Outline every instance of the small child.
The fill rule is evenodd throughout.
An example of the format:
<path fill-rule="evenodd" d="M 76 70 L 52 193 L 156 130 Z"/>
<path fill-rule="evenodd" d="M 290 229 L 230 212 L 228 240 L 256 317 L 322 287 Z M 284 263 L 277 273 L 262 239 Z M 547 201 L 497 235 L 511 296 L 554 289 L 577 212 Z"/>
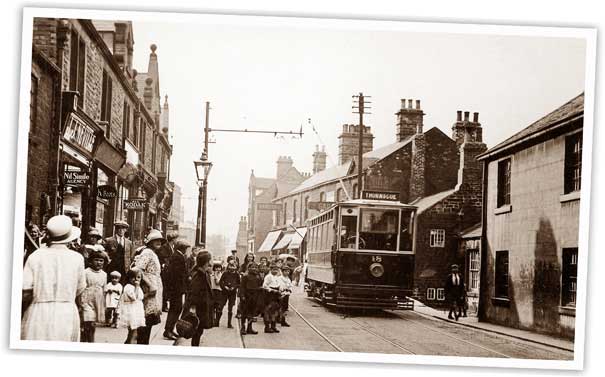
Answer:
<path fill-rule="evenodd" d="M 108 257 L 101 245 L 95 245 L 94 249 L 89 255 L 90 267 L 86 268 L 85 275 L 87 287 L 81 297 L 82 303 L 82 321 L 83 321 L 81 342 L 87 342 L 94 343 L 95 329 L 96 323 L 105 323 L 105 306 L 104 287 L 107 281 L 107 273 L 103 271 L 103 267 L 108 260 Z"/>
<path fill-rule="evenodd" d="M 213 302 L 212 308 L 213 320 L 213 327 L 219 327 L 221 317 L 224 305 L 224 297 L 220 283 L 221 278 L 223 274 L 223 269 L 221 261 L 214 261 L 212 265 L 213 270 L 211 276 L 211 286 Z"/>
<path fill-rule="evenodd" d="M 135 267 L 127 272 L 126 276 L 128 281 L 123 290 L 118 307 L 119 307 L 119 322 L 121 327 L 126 327 L 128 330 L 127 338 L 124 343 L 127 344 L 135 344 L 137 339 L 137 328 L 146 326 L 143 300 L 144 294 L 141 287 L 142 271 Z"/>
<path fill-rule="evenodd" d="M 122 285 L 120 283 L 121 274 L 116 271 L 110 272 L 110 282 L 106 284 L 105 288 L 106 310 L 106 321 L 107 325 L 112 327 L 117 328 L 117 320 L 118 314 L 117 309 L 119 302 L 123 289 Z"/>
<path fill-rule="evenodd" d="M 288 311 L 290 294 L 292 293 L 292 286 L 291 275 L 292 269 L 286 264 L 282 267 L 281 286 L 280 309 L 280 323 L 282 327 L 287 327 L 291 326 L 286 322 L 286 312 Z"/>
<path fill-rule="evenodd" d="M 263 281 L 264 311 L 263 319 L 265 326 L 264 333 L 277 333 L 281 332 L 276 328 L 276 323 L 280 316 L 280 301 L 282 286 L 282 278 L 279 274 L 280 270 L 276 263 L 271 264 L 270 273 L 266 275 Z"/>

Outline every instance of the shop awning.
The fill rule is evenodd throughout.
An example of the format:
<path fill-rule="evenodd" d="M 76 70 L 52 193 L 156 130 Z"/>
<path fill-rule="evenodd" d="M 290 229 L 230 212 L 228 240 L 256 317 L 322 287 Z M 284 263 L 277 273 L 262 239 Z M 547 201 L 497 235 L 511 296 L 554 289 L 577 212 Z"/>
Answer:
<path fill-rule="evenodd" d="M 272 250 L 275 250 L 286 249 L 290 243 L 292 238 L 293 233 L 285 233 L 281 239 L 279 241 L 273 248 Z"/>
<path fill-rule="evenodd" d="M 279 237 L 282 232 L 281 230 L 275 230 L 277 231 L 272 231 L 268 233 L 264 240 L 258 249 L 257 252 L 264 252 L 271 251 L 273 248 Z"/>
<path fill-rule="evenodd" d="M 296 229 L 296 232 L 293 233 L 292 236 L 288 249 L 299 249 L 306 235 L 307 229 L 306 227 L 301 227 Z"/>

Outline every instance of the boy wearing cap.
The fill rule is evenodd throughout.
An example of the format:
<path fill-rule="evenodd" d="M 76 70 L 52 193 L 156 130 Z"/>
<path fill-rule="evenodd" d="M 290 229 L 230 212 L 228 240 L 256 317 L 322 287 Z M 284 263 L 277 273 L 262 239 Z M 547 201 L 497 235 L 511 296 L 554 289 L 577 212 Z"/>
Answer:
<path fill-rule="evenodd" d="M 222 290 L 225 300 L 222 304 L 228 303 L 228 328 L 233 328 L 232 323 L 233 308 L 235 304 L 236 299 L 237 291 L 240 285 L 240 275 L 237 271 L 237 266 L 234 260 L 227 264 L 227 270 L 223 273 L 220 279 L 219 284 Z"/>

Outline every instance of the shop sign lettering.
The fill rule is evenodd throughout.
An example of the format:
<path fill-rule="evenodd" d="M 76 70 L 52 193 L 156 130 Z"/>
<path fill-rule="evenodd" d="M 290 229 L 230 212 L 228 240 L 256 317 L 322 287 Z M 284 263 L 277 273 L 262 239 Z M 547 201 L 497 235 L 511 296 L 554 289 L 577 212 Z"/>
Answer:
<path fill-rule="evenodd" d="M 85 186 L 89 184 L 91 176 L 89 172 L 83 171 L 64 171 L 63 180 L 64 185 L 71 186 Z"/>
<path fill-rule="evenodd" d="M 91 153 L 92 153 L 96 136 L 95 135 L 94 129 L 84 123 L 78 116 L 73 113 L 70 113 L 66 121 L 66 126 L 63 135 L 64 139 L 68 141 L 72 144 L 78 146 Z"/>
<path fill-rule="evenodd" d="M 97 195 L 99 198 L 106 199 L 111 199 L 116 198 L 117 194 L 116 188 L 111 185 L 101 185 L 97 187 Z"/>
<path fill-rule="evenodd" d="M 123 208 L 129 210 L 139 211 L 143 211 L 147 209 L 147 204 L 148 206 L 147 200 L 143 198 L 137 198 L 133 199 L 127 199 L 123 201 Z"/>

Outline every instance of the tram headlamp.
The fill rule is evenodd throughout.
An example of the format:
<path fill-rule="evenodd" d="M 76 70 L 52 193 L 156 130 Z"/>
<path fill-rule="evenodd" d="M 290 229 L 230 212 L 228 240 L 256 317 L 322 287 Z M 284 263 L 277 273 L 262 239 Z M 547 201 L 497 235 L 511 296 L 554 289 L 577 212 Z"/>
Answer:
<path fill-rule="evenodd" d="M 372 275 L 373 276 L 378 278 L 384 275 L 384 268 L 382 264 L 378 263 L 372 263 L 369 268 Z"/>

